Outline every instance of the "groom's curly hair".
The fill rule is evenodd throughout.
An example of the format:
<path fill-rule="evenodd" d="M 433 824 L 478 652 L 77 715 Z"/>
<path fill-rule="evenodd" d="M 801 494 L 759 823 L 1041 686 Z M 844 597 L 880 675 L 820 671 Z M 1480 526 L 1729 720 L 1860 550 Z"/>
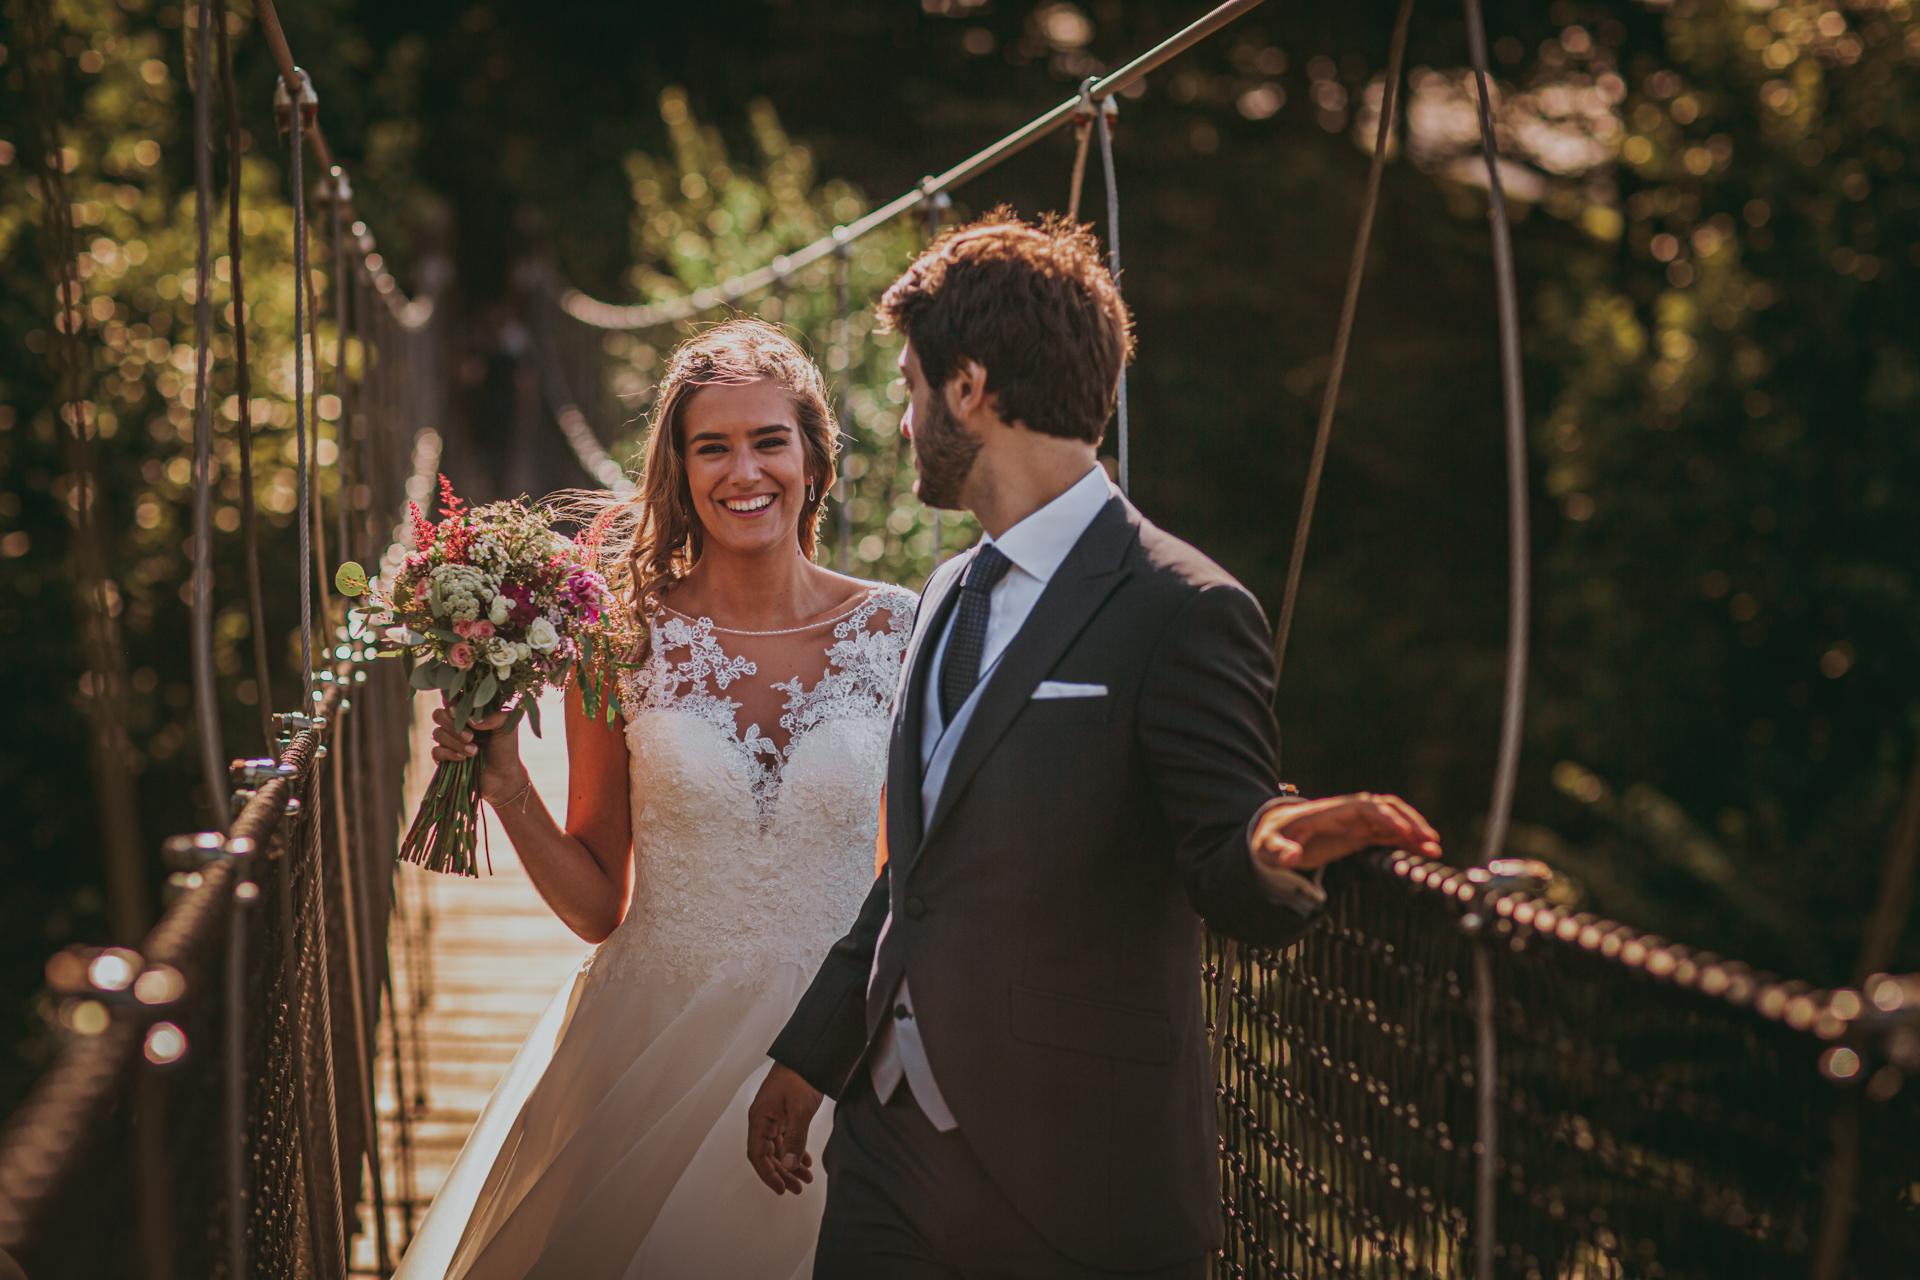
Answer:
<path fill-rule="evenodd" d="M 910 340 L 928 384 L 938 391 L 970 358 L 985 367 L 987 392 L 996 398 L 1001 419 L 1042 433 L 1099 443 L 1116 404 L 1118 378 L 1134 350 L 1131 316 L 1088 228 L 1048 214 L 1038 225 L 1027 223 L 1004 206 L 939 238 L 887 291 L 876 308 L 882 332 L 901 332 Z"/>

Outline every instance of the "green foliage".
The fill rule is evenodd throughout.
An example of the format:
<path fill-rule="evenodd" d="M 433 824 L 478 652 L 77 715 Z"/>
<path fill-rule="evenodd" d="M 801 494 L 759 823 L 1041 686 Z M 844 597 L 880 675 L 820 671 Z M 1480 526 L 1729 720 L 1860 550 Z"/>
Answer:
<path fill-rule="evenodd" d="M 63 0 L 57 7 L 62 146 L 81 252 L 77 265 L 92 383 L 87 422 L 106 499 L 96 510 L 110 545 L 113 601 L 129 654 L 129 718 L 146 843 L 205 823 L 189 705 L 187 637 L 194 376 L 195 225 L 190 156 L 191 102 L 180 10 L 98 0 Z M 85 701 L 93 687 L 76 645 L 65 506 L 71 487 L 57 433 L 46 348 L 54 285 L 41 234 L 41 195 L 29 154 L 35 132 L 19 57 L 8 57 L 0 109 L 10 159 L 0 176 L 0 456 L 0 666 L 24 689 L 0 750 L 0 784 L 11 810 L 0 844 L 9 890 L 0 900 L 0 1011 L 27 1057 L 0 1059 L 0 1101 L 12 1096 L 44 1045 L 33 1010 L 44 956 L 70 940 L 106 941 L 95 815 L 88 802 Z M 255 144 L 243 163 L 243 256 L 253 377 L 254 474 L 277 689 L 260 691 L 253 678 L 239 528 L 240 479 L 224 152 L 216 164 L 211 392 L 214 430 L 215 659 L 229 755 L 260 754 L 258 701 L 289 705 L 298 697 L 292 314 L 292 214 L 281 169 L 265 155 L 274 133 L 265 109 L 243 115 Z M 317 240 L 313 252 L 322 323 L 306 354 L 307 389 L 332 391 L 335 332 L 329 317 L 330 252 Z M 318 397 L 317 456 L 331 460 L 339 402 L 330 394 Z M 251 19 L 235 13 L 230 30 L 239 50 L 250 50 Z M 337 496 L 327 467 L 321 485 L 329 507 Z M 216 86 L 215 127 L 225 118 Z"/>
<path fill-rule="evenodd" d="M 784 284 L 743 300 L 740 311 L 784 325 L 819 361 L 837 397 L 847 448 L 841 462 L 850 521 L 843 555 L 837 505 L 830 503 L 821 538 L 821 561 L 886 581 L 917 585 L 933 568 L 935 513 L 914 497 L 910 445 L 898 430 L 907 393 L 897 371 L 900 338 L 873 333 L 873 303 L 924 244 L 925 224 L 910 215 L 854 244 L 843 261 L 849 301 L 845 327 L 838 318 L 842 261 L 831 256 L 802 269 Z M 844 181 L 817 182 L 810 150 L 787 139 L 771 104 L 757 99 L 746 108 L 757 161 L 755 173 L 733 167 L 718 129 L 697 125 L 682 90 L 670 89 L 661 96 L 660 113 L 672 144 L 670 158 L 634 153 L 626 162 L 633 200 L 631 285 L 643 303 L 682 298 L 773 262 L 867 213 L 869 207 L 862 193 Z M 603 343 L 612 361 L 609 386 L 617 397 L 637 411 L 648 405 L 665 352 L 631 334 L 609 333 Z M 978 531 L 970 516 L 949 514 L 939 521 L 942 554 L 971 545 Z M 616 457 L 638 459 L 642 437 L 636 433 L 615 448 Z M 645 335 L 663 343 L 671 340 L 665 332 Z"/>
<path fill-rule="evenodd" d="M 1536 748 L 1563 760 L 1553 778 L 1572 803 L 1558 825 L 1651 913 L 1639 922 L 1678 933 L 1710 933 L 1836 980 L 1847 976 L 1919 722 L 1920 612 L 1917 605 L 1920 375 L 1920 192 L 1907 154 L 1920 140 L 1920 26 L 1907 3 L 1852 7 L 1697 0 L 1667 10 L 1660 48 L 1641 51 L 1631 64 L 1615 216 L 1584 220 L 1623 237 L 1593 237 L 1541 283 L 1539 350 L 1561 371 L 1561 388 L 1534 433 L 1548 492 L 1563 516 L 1549 525 L 1540 583 L 1542 676 L 1532 718 Z"/>

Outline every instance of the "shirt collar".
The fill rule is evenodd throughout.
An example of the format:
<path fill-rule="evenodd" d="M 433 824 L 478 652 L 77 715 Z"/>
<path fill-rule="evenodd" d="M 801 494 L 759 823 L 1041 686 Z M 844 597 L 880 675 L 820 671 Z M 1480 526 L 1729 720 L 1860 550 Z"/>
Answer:
<path fill-rule="evenodd" d="M 996 546 L 1018 568 L 1043 583 L 1049 582 L 1074 546 L 1115 492 L 1102 466 L 1097 465 L 1063 493 L 1007 530 L 998 540 L 983 534 L 982 543 Z"/>

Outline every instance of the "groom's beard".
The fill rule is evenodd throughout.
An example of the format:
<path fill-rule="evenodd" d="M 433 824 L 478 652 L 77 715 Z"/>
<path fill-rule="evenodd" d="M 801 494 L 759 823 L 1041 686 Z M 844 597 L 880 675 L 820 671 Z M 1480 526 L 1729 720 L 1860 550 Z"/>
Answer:
<path fill-rule="evenodd" d="M 937 395 L 928 399 L 924 420 L 917 417 L 912 434 L 914 462 L 918 475 L 916 493 L 921 503 L 936 508 L 956 510 L 963 509 L 962 492 L 983 442 L 967 430 Z"/>

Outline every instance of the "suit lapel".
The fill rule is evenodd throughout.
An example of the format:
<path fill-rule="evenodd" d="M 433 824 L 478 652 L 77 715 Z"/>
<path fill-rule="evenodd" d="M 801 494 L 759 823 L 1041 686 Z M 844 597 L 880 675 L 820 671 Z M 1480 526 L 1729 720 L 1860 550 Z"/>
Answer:
<path fill-rule="evenodd" d="M 1026 704 L 1033 691 L 1116 588 L 1129 576 L 1123 568 L 1126 553 L 1136 536 L 1131 505 L 1116 496 L 1100 511 L 1062 564 L 992 672 L 952 760 L 933 818 L 924 828 L 929 839 L 953 807 L 973 775 Z M 915 825 L 902 831 L 903 843 L 889 847 L 911 852 L 906 866 L 910 874 L 923 845 L 916 787 Z M 916 704 L 924 698 L 924 674 L 916 672 L 920 694 L 913 698 Z"/>
<path fill-rule="evenodd" d="M 920 746 L 923 734 L 926 682 L 939 639 L 959 593 L 957 587 L 974 552 L 956 556 L 936 570 L 921 600 L 915 628 L 904 661 L 894 718 L 887 782 L 888 848 L 908 853 L 919 846 L 922 828 Z"/>

